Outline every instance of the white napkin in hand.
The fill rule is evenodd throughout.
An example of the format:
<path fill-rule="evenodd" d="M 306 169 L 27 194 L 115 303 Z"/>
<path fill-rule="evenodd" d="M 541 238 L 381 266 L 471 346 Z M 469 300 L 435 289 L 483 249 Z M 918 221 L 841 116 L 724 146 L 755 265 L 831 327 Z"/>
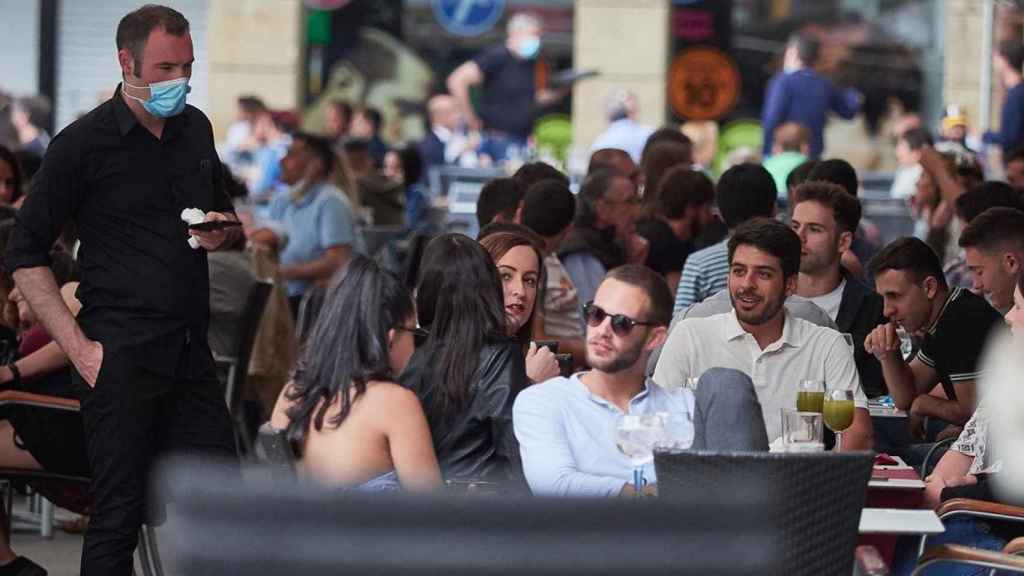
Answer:
<path fill-rule="evenodd" d="M 205 221 L 206 216 L 203 210 L 196 208 L 185 208 L 181 214 L 181 218 L 187 225 L 197 224 Z M 197 239 L 190 235 L 188 239 L 189 246 L 193 249 L 198 249 L 200 245 Z"/>

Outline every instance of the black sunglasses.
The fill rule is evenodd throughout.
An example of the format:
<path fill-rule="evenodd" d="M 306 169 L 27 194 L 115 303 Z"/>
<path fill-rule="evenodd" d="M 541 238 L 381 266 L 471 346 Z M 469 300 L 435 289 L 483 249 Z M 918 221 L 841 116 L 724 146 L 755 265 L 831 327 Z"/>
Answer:
<path fill-rule="evenodd" d="M 592 302 L 588 302 L 583 308 L 584 317 L 587 323 L 590 327 L 597 327 L 601 325 L 607 317 L 611 317 L 611 327 L 613 332 L 619 336 L 627 336 L 636 325 L 647 326 L 652 326 L 657 324 L 650 322 L 644 322 L 636 320 L 622 314 L 617 314 L 611 315 L 601 308 Z"/>
<path fill-rule="evenodd" d="M 426 341 L 429 336 L 429 331 L 421 327 L 410 328 L 400 325 L 395 327 L 396 330 L 407 332 L 413 334 L 415 347 L 421 346 Z"/>

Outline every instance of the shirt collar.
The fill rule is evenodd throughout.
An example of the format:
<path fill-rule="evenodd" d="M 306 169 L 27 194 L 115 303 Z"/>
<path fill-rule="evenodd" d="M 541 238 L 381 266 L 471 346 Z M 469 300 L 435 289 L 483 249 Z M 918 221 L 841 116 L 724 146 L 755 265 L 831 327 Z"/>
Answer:
<path fill-rule="evenodd" d="M 571 378 L 582 393 L 593 402 L 619 412 L 619 408 L 607 400 L 591 392 L 589 388 L 583 383 L 581 377 L 586 372 L 581 372 L 574 374 Z M 629 404 L 631 408 L 637 402 L 646 398 L 651 394 L 652 386 L 656 385 L 651 378 L 645 378 L 643 390 L 630 399 Z"/>
<path fill-rule="evenodd" d="M 784 346 L 799 348 L 801 344 L 794 317 L 790 315 L 787 308 L 783 306 L 783 313 L 785 315 L 782 334 L 780 339 L 770 345 L 766 350 L 780 348 Z M 723 326 L 723 335 L 728 342 L 742 337 L 748 334 L 739 322 L 734 308 L 728 313 Z"/>
<path fill-rule="evenodd" d="M 432 131 L 435 135 L 441 142 L 446 143 L 453 137 L 453 132 L 444 126 L 440 125 L 432 125 Z"/>
<path fill-rule="evenodd" d="M 313 201 L 317 197 L 318 197 L 322 189 L 326 184 L 325 180 L 312 184 L 309 188 L 299 199 L 292 198 L 292 204 L 297 207 L 302 207 L 307 205 Z"/>
<path fill-rule="evenodd" d="M 123 92 L 123 84 L 119 83 L 112 98 L 114 114 L 119 131 L 122 136 L 126 136 L 135 125 L 139 124 L 138 120 L 127 104 Z M 188 122 L 188 115 L 184 112 L 165 119 L 165 123 L 162 140 L 166 141 L 174 138 L 180 134 Z"/>
<path fill-rule="evenodd" d="M 122 92 L 122 84 L 119 83 L 112 98 L 112 103 L 115 119 L 121 135 L 126 136 L 134 126 L 139 122 L 128 106 L 124 99 L 125 97 Z"/>
<path fill-rule="evenodd" d="M 926 331 L 929 334 L 934 335 L 938 324 L 946 312 L 951 302 L 958 297 L 962 289 L 958 287 L 950 291 L 935 321 L 930 325 Z"/>

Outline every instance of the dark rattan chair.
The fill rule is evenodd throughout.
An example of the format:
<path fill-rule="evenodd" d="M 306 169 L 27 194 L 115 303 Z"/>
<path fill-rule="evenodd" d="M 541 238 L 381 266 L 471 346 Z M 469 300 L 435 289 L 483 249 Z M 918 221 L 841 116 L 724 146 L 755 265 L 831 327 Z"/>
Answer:
<path fill-rule="evenodd" d="M 713 500 L 727 500 L 737 496 L 724 488 L 742 480 L 746 490 L 762 491 L 773 496 L 779 507 L 784 574 L 790 575 L 826 575 L 847 576 L 852 573 L 860 514 L 864 505 L 874 457 L 868 452 L 790 454 L 786 453 L 724 453 L 683 451 L 679 452 L 655 452 L 659 499 L 692 498 L 696 493 Z"/>
<path fill-rule="evenodd" d="M 773 498 L 766 493 L 742 492 L 737 498 L 715 503 L 695 494 L 682 501 L 533 498 L 524 497 L 470 498 L 448 494 L 364 494 L 306 482 L 284 481 L 265 467 L 248 471 L 240 482 L 201 462 L 173 463 L 157 476 L 168 500 L 176 504 L 171 527 L 178 537 L 174 565 L 189 576 L 257 573 L 263 576 L 292 576 L 298 574 L 341 574 L 481 576 L 565 576 L 714 574 L 720 576 L 781 573 L 775 556 L 779 534 Z"/>
<path fill-rule="evenodd" d="M 0 479 L 9 480 L 22 480 L 33 486 L 39 493 L 58 505 L 79 513 L 88 514 L 92 505 L 88 492 L 89 478 L 60 474 L 39 470 L 12 468 L 1 468 Z M 71 399 L 10 390 L 0 391 L 0 407 L 19 406 L 29 406 L 57 411 L 80 412 L 79 402 Z M 154 528 L 145 524 L 140 531 L 140 541 L 136 552 L 144 576 L 163 576 L 163 571 Z M 10 535 L 11 502 L 12 490 L 9 485 L 6 500 L 8 516 L 7 530 Z"/>
<path fill-rule="evenodd" d="M 237 440 L 244 453 L 250 452 L 252 447 L 251 429 L 246 425 L 243 412 L 240 407 L 246 388 L 249 363 L 254 343 L 273 285 L 265 281 L 256 281 L 248 293 L 243 315 L 238 325 L 235 353 L 231 356 L 215 356 L 215 361 L 221 371 L 226 374 L 225 385 L 225 398 L 232 418 Z"/>
<path fill-rule="evenodd" d="M 274 470 L 287 476 L 294 476 L 295 468 L 295 454 L 287 439 L 285 431 L 276 429 L 268 422 L 260 426 L 255 451 L 257 460 L 266 464 Z"/>

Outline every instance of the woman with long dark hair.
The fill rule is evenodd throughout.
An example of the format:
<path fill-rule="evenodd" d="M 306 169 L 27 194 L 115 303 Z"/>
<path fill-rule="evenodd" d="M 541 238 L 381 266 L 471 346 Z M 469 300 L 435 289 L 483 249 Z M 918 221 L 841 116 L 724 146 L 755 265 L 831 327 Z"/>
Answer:
<path fill-rule="evenodd" d="M 538 383 L 560 375 L 559 367 L 553 353 L 546 348 L 539 349 L 531 341 L 538 302 L 545 279 L 542 250 L 539 240 L 532 237 L 528 228 L 521 233 L 514 231 L 502 231 L 489 234 L 480 238 L 479 242 L 489 253 L 496 265 L 502 282 L 505 313 L 508 320 L 508 333 L 518 341 L 525 354 L 526 372 L 530 382 Z"/>
<path fill-rule="evenodd" d="M 391 489 L 426 490 L 440 487 L 440 475 L 427 423 L 417 397 L 393 382 L 413 354 L 413 334 L 417 332 L 413 298 L 397 279 L 366 258 L 357 256 L 346 266 L 328 290 L 319 317 L 302 354 L 293 382 L 284 387 L 271 419 L 273 427 L 284 430 L 298 457 L 298 467 L 303 473 L 323 481 L 373 490 Z"/>
<path fill-rule="evenodd" d="M 493 261 L 483 247 L 469 237 L 459 234 L 444 234 L 432 240 L 425 249 L 421 265 L 416 300 L 420 325 L 429 331 L 429 338 L 416 351 L 400 380 L 419 396 L 428 420 L 439 463 L 446 478 L 503 480 L 521 477 L 517 446 L 512 427 L 512 406 L 516 395 L 527 383 L 523 354 L 516 342 L 509 337 L 501 283 Z"/>

